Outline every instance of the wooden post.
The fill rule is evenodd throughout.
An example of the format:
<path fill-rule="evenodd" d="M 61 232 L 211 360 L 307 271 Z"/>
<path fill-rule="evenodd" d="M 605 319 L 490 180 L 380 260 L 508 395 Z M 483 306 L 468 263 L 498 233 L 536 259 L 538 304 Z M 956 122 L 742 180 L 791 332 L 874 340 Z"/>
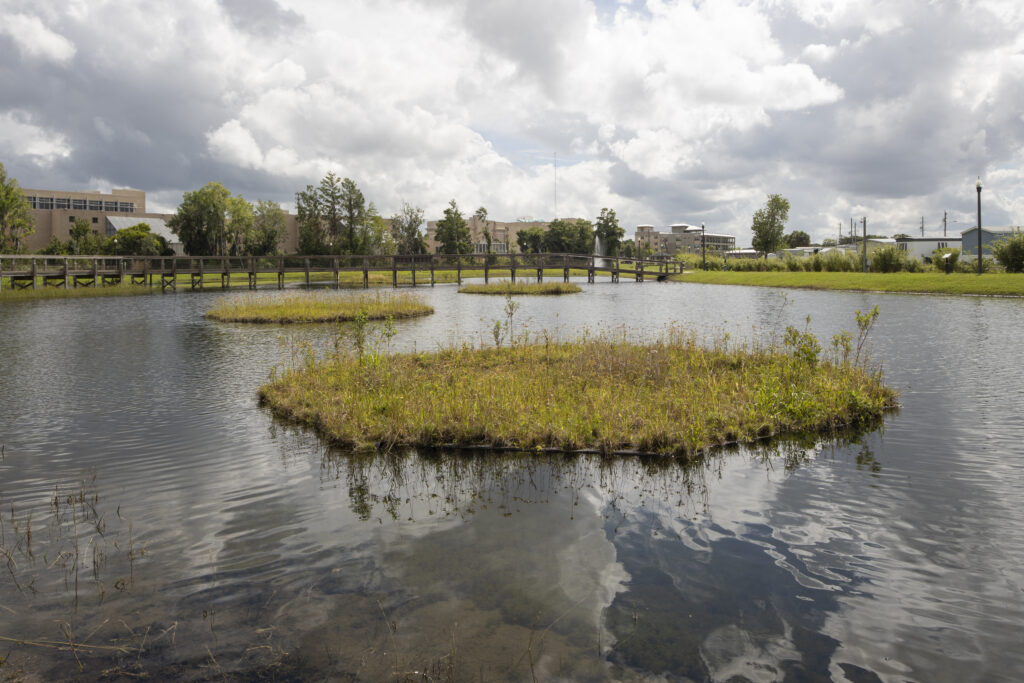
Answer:
<path fill-rule="evenodd" d="M 69 267 L 68 258 L 64 257 L 64 273 L 63 283 L 64 289 L 68 289 L 69 285 Z"/>
<path fill-rule="evenodd" d="M 368 259 L 365 255 L 362 260 L 362 280 L 364 289 L 369 287 L 369 280 Z"/>
<path fill-rule="evenodd" d="M 543 282 L 543 270 L 542 255 L 539 251 L 537 254 L 537 279 L 538 283 Z"/>
<path fill-rule="evenodd" d="M 510 258 L 511 278 L 512 283 L 515 283 L 516 279 L 516 260 L 514 254 L 510 254 Z"/>
<path fill-rule="evenodd" d="M 392 259 L 392 263 L 393 287 L 396 288 L 398 287 L 398 279 L 397 275 L 398 269 L 398 256 L 396 255 L 391 257 Z"/>
<path fill-rule="evenodd" d="M 484 272 L 485 284 L 489 283 L 489 265 L 487 259 L 485 255 L 484 262 Z"/>
<path fill-rule="evenodd" d="M 568 284 L 570 276 L 570 271 L 568 258 L 568 254 L 563 254 L 563 281 Z"/>
<path fill-rule="evenodd" d="M 284 287 L 285 273 L 285 264 L 284 257 L 277 257 L 278 269 L 278 289 L 282 291 Z"/>
<path fill-rule="evenodd" d="M 430 273 L 431 281 L 431 287 L 435 286 L 435 270 L 434 255 L 430 253 L 429 258 Z"/>
<path fill-rule="evenodd" d="M 310 262 L 308 257 L 304 258 L 305 276 L 305 280 L 307 288 L 310 286 Z"/>
<path fill-rule="evenodd" d="M 457 264 L 457 283 L 461 286 L 461 255 L 456 254 Z"/>
<path fill-rule="evenodd" d="M 333 279 L 336 287 L 340 286 L 339 258 L 335 257 L 332 259 Z"/>
<path fill-rule="evenodd" d="M 415 289 L 416 283 L 416 257 L 412 255 L 410 265 L 411 267 L 411 271 L 412 285 Z"/>

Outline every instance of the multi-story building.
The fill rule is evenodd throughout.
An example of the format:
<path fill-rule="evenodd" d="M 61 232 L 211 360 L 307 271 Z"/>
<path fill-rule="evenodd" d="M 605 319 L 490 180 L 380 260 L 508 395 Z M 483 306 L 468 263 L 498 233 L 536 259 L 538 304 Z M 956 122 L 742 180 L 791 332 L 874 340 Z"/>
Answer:
<path fill-rule="evenodd" d="M 97 235 L 112 236 L 119 230 L 141 223 L 149 224 L 151 232 L 163 237 L 179 253 L 183 253 L 180 242 L 166 224 L 175 214 L 146 212 L 146 193 L 141 190 L 116 188 L 107 193 L 96 191 L 73 192 L 23 188 L 23 192 L 31 208 L 35 224 L 35 232 L 27 239 L 26 248 L 30 251 L 41 249 L 55 237 L 62 240 L 69 240 L 71 228 L 78 219 L 86 220 Z M 298 240 L 296 217 L 290 213 L 286 215 L 286 235 L 279 248 L 286 253 L 297 252 Z"/>
<path fill-rule="evenodd" d="M 513 222 L 489 221 L 483 221 L 475 216 L 465 218 L 470 231 L 473 253 L 480 254 L 487 254 L 487 243 L 484 233 L 485 227 L 491 238 L 491 253 L 496 254 L 514 253 L 519 251 L 517 241 L 517 237 L 520 231 L 534 227 L 539 227 L 546 230 L 550 223 L 545 221 L 519 221 Z M 437 221 L 429 221 L 425 229 L 428 253 L 438 253 L 441 245 L 436 239 Z"/>
<path fill-rule="evenodd" d="M 681 251 L 700 252 L 703 244 L 708 251 L 727 251 L 735 248 L 735 237 L 728 234 L 708 232 L 700 227 L 683 223 L 671 224 L 669 232 L 657 232 L 652 225 L 639 225 L 636 229 L 636 242 L 638 247 L 643 247 L 650 253 L 671 256 Z"/>

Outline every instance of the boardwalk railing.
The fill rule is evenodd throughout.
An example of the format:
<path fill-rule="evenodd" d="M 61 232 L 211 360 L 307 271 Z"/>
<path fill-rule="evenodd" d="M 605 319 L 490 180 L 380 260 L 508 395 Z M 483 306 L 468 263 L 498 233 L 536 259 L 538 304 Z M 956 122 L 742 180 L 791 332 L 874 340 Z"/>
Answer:
<path fill-rule="evenodd" d="M 282 289 L 289 274 L 301 274 L 307 286 L 313 281 L 339 284 L 343 273 L 360 272 L 362 287 L 369 287 L 371 273 L 390 273 L 393 287 L 407 283 L 411 273 L 411 285 L 436 283 L 438 272 L 455 272 L 459 284 L 467 270 L 487 281 L 492 277 L 529 277 L 542 280 L 554 270 L 567 282 L 571 273 L 586 274 L 589 283 L 602 274 L 619 283 L 621 277 L 641 281 L 651 278 L 663 279 L 682 270 L 681 262 L 572 254 L 539 254 L 494 255 L 476 254 L 455 255 L 441 254 L 430 255 L 358 256 L 341 255 L 283 256 L 250 257 L 246 256 L 74 256 L 0 255 L 0 290 L 7 286 L 13 288 L 104 286 L 129 282 L 133 284 L 175 289 L 184 281 L 192 289 L 200 289 L 220 280 L 220 287 L 227 288 L 243 279 L 252 290 L 259 284 L 271 282 Z"/>

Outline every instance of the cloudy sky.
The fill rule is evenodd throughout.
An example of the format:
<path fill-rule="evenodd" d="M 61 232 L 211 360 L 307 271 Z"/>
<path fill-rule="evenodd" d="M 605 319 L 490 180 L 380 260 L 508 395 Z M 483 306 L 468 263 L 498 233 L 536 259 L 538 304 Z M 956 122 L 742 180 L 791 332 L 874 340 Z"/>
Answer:
<path fill-rule="evenodd" d="M 817 239 L 835 235 L 840 224 L 866 215 L 870 232 L 916 232 L 924 215 L 926 231 L 941 231 L 944 209 L 955 232 L 974 223 L 976 177 L 983 177 L 984 225 L 1024 224 L 1024 4 L 1017 0 L 630 0 L 175 0 L 0 0 L 0 160 L 23 186 L 71 190 L 131 187 L 147 190 L 150 210 L 173 211 L 184 192 L 216 179 L 247 198 L 294 202 L 294 193 L 331 171 L 354 179 L 385 216 L 409 200 L 435 218 L 452 197 L 468 212 L 485 205 L 493 219 L 595 217 L 602 207 L 614 207 L 630 237 L 636 224 L 695 223 L 749 241 L 750 215 L 773 192 L 791 201 L 790 229 L 804 229 Z"/>

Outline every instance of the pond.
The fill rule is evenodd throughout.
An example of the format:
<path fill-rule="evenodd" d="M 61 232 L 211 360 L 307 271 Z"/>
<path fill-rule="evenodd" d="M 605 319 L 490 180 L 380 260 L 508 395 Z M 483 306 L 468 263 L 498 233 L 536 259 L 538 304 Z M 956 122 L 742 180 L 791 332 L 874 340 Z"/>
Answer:
<path fill-rule="evenodd" d="M 752 339 L 806 324 L 822 339 L 855 326 L 854 312 L 878 305 L 882 313 L 870 341 L 872 358 L 901 393 L 901 407 L 875 432 L 819 443 L 784 442 L 718 453 L 689 467 L 666 459 L 487 453 L 345 453 L 326 448 L 315 435 L 274 421 L 254 396 L 275 365 L 291 363 L 296 343 L 327 349 L 335 343 L 337 326 L 272 327 L 215 323 L 202 318 L 220 292 L 0 304 L 0 675 L 17 679 L 246 678 L 377 680 L 690 680 L 1011 681 L 1024 676 L 1020 626 L 1024 621 L 1024 491 L 1022 379 L 1017 342 L 1024 327 L 1024 300 L 795 291 L 686 284 L 599 282 L 570 297 L 520 298 L 517 327 L 567 336 L 624 328 L 635 339 L 651 339 L 671 323 L 691 327 L 710 338 Z M 430 349 L 456 341 L 489 344 L 492 321 L 505 318 L 503 298 L 458 294 L 453 284 L 416 290 L 437 310 L 431 317 L 397 322 L 393 350 Z"/>

